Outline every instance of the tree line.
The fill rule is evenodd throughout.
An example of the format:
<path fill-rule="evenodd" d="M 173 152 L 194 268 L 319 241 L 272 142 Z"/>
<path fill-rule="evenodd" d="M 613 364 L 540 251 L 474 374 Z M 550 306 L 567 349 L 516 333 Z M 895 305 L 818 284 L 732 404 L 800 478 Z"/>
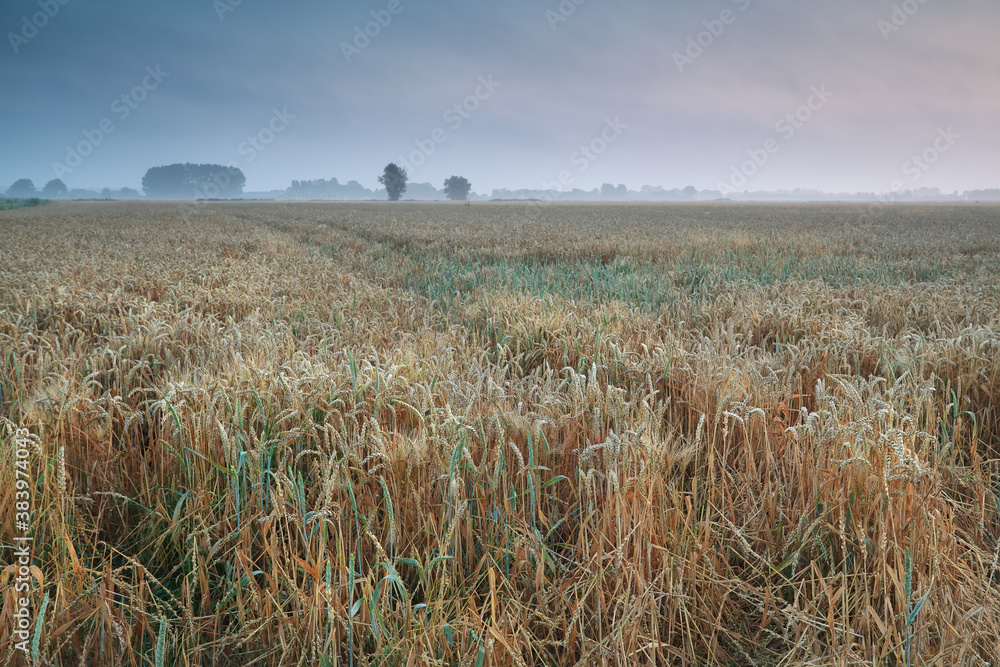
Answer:
<path fill-rule="evenodd" d="M 213 164 L 177 163 L 148 169 L 142 180 L 142 186 L 146 197 L 162 199 L 194 199 L 237 198 L 241 196 L 247 179 L 240 168 Z M 65 197 L 71 193 L 61 179 L 49 180 L 40 193 L 31 179 L 19 179 L 6 192 L 8 197 L 23 198 L 42 196 L 53 198 Z M 405 170 L 394 163 L 389 163 L 378 180 L 385 187 L 390 201 L 399 201 L 407 188 L 408 176 Z M 355 180 L 342 187 L 334 178 L 331 182 L 320 181 L 293 181 L 291 190 L 306 193 L 335 186 L 349 192 L 356 192 L 359 196 L 366 190 Z M 443 192 L 448 199 L 458 201 L 467 201 L 472 187 L 468 179 L 460 176 L 453 176 L 445 180 Z M 129 188 L 123 188 L 120 193 L 123 198 L 139 198 L 139 192 Z M 109 199 L 117 194 L 106 187 L 101 194 Z"/>
<path fill-rule="evenodd" d="M 246 178 L 238 168 L 215 165 L 176 164 L 149 169 L 143 179 L 145 196 L 153 198 L 186 199 L 239 198 L 243 193 Z M 499 201 L 601 201 L 713 201 L 723 197 L 720 191 L 699 190 L 692 186 L 668 190 L 659 186 L 644 186 L 638 191 L 627 190 L 626 186 L 605 183 L 600 189 L 563 191 L 536 189 L 493 189 L 492 199 Z M 428 183 L 409 184 L 406 171 L 393 163 L 384 169 L 379 181 L 386 189 L 389 199 L 397 202 L 406 191 L 415 200 L 434 200 L 443 195 L 452 200 L 468 200 L 472 187 L 467 178 L 454 175 L 445 181 L 443 193 Z M 21 178 L 3 193 L 7 197 L 20 200 L 37 198 L 104 199 L 141 199 L 143 194 L 132 188 L 93 190 L 71 189 L 60 179 L 49 180 L 40 191 L 31 179 Z M 374 193 L 354 180 L 342 184 L 335 178 L 295 181 L 279 195 L 297 199 L 326 199 L 357 200 L 371 199 Z M 796 189 L 782 192 L 746 192 L 732 198 L 739 201 L 884 201 L 884 196 L 872 192 L 840 193 Z M 938 188 L 923 187 L 897 193 L 892 201 L 1000 201 L 1000 189 L 985 189 L 943 194 Z"/>

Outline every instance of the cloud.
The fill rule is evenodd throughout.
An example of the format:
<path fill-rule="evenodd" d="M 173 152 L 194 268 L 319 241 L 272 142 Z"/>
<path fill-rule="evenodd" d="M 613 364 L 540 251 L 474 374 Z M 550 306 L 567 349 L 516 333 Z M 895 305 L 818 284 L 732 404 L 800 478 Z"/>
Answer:
<path fill-rule="evenodd" d="M 966 137 L 922 183 L 951 189 L 996 186 L 999 182 L 995 120 L 1000 109 L 1000 54 L 993 45 L 1000 22 L 1000 5 L 982 0 L 953 3 L 929 0 L 886 40 L 877 22 L 892 16 L 894 2 L 858 0 L 821 4 L 759 0 L 676 2 L 586 0 L 553 29 L 545 11 L 559 11 L 559 2 L 401 2 L 402 9 L 359 56 L 346 63 L 339 45 L 388 5 L 388 0 L 353 4 L 303 0 L 279 5 L 242 2 L 221 21 L 209 1 L 189 0 L 168 3 L 84 2 L 69 2 L 20 53 L 0 52 L 0 77 L 5 89 L 0 105 L 9 149 L 0 167 L 0 184 L 24 176 L 43 181 L 66 145 L 107 113 L 110 101 L 131 87 L 146 66 L 162 64 L 173 77 L 71 177 L 72 185 L 137 185 L 146 167 L 175 160 L 227 161 L 247 134 L 257 130 L 276 106 L 296 113 L 296 124 L 247 170 L 248 189 L 285 187 L 291 179 L 338 176 L 372 185 L 381 166 L 439 125 L 444 111 L 469 94 L 479 76 L 492 74 L 505 85 L 420 169 L 433 181 L 461 172 L 477 173 L 477 189 L 540 186 L 612 115 L 628 120 L 631 130 L 580 178 L 580 188 L 605 182 L 709 187 L 728 171 L 733 160 L 774 132 L 775 121 L 802 104 L 811 86 L 826 84 L 837 96 L 758 178 L 770 188 L 878 189 L 942 126 L 952 125 Z M 679 73 L 673 55 L 728 10 L 734 18 L 691 65 Z M 0 8 L 0 30 L 13 31 L 38 3 L 16 0 Z"/>

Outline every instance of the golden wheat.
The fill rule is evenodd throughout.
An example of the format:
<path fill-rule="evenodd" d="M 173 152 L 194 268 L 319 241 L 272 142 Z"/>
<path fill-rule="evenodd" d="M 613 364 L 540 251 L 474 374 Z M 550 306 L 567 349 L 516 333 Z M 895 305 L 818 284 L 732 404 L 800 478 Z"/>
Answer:
<path fill-rule="evenodd" d="M 66 203 L 0 213 L 0 413 L 4 461 L 13 461 L 14 427 L 40 437 L 32 457 L 35 586 L 32 592 L 37 664 L 589 665 L 998 664 L 1000 624 L 1000 208 L 985 206 L 902 206 L 870 211 L 861 206 L 225 204 Z M 13 567 L 4 569 L 0 660 L 25 662 L 12 643 Z M 13 543 L 14 470 L 0 471 L 3 542 Z"/>

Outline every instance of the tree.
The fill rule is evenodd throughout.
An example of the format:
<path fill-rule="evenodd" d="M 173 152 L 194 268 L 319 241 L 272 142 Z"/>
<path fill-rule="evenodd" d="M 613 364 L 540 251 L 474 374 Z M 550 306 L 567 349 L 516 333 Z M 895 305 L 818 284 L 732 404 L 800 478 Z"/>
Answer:
<path fill-rule="evenodd" d="M 124 199 L 137 199 L 140 197 L 140 193 L 136 190 L 128 187 L 123 187 L 120 191 L 120 197 Z"/>
<path fill-rule="evenodd" d="M 235 167 L 228 167 L 216 164 L 196 164 L 186 163 L 150 168 L 143 177 L 142 186 L 147 196 L 155 198 L 172 199 L 216 198 L 230 198 L 242 195 L 246 179 L 242 171 Z"/>
<path fill-rule="evenodd" d="M 615 196 L 615 189 L 613 185 L 609 183 L 604 183 L 601 188 L 601 196 L 605 198 L 609 198 Z"/>
<path fill-rule="evenodd" d="M 60 179 L 55 179 L 49 181 L 44 187 L 42 193 L 47 197 L 63 197 L 68 193 L 68 189 L 65 183 Z"/>
<path fill-rule="evenodd" d="M 37 191 L 32 180 L 28 179 L 18 179 L 7 191 L 7 195 L 11 197 L 24 198 L 29 197 L 33 197 L 37 195 Z"/>
<path fill-rule="evenodd" d="M 971 201 L 976 201 L 980 200 L 989 201 L 1000 201 L 1000 189 L 984 189 L 982 190 L 978 190 L 968 191 L 966 194 L 966 198 Z M 956 192 L 955 198 L 959 197 Z"/>
<path fill-rule="evenodd" d="M 398 166 L 394 163 L 391 163 L 385 167 L 383 175 L 378 179 L 381 184 L 385 186 L 390 201 L 399 201 L 400 197 L 406 191 L 407 175 L 406 171 Z"/>
<path fill-rule="evenodd" d="M 291 187 L 286 190 L 289 195 L 296 199 L 345 200 L 354 200 L 371 199 L 374 193 L 353 180 L 345 184 L 340 184 L 336 177 L 329 180 L 320 179 L 316 180 L 293 180 Z"/>
<path fill-rule="evenodd" d="M 698 194 L 698 190 L 693 186 L 686 186 L 682 192 L 683 196 L 688 197 L 694 197 Z"/>
<path fill-rule="evenodd" d="M 457 201 L 467 201 L 471 188 L 471 184 L 466 178 L 458 176 L 453 176 L 444 181 L 444 193 L 450 200 Z"/>
<path fill-rule="evenodd" d="M 106 187 L 101 191 L 101 197 L 104 199 L 112 199 L 114 195 L 113 191 L 110 188 Z"/>

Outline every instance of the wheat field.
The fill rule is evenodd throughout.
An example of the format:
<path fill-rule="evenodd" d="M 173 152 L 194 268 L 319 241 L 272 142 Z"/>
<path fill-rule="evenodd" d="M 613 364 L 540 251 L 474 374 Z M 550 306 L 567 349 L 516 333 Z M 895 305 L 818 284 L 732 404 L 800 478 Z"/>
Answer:
<path fill-rule="evenodd" d="M 14 544 L 16 429 L 29 431 L 33 545 L 29 650 L 16 648 L 13 550 L 2 549 L 0 664 L 97 665 L 999 665 L 1000 646 L 1000 206 L 668 205 L 281 203 L 111 203 L 58 203 L 0 213 L 0 542 Z"/>

